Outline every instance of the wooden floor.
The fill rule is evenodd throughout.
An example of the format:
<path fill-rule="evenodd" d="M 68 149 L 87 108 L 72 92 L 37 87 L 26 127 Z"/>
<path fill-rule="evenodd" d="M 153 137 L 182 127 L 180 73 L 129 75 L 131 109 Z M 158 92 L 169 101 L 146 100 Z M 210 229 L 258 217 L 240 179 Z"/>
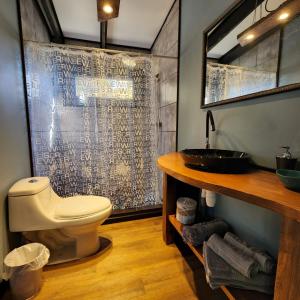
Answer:
<path fill-rule="evenodd" d="M 185 259 L 175 245 L 167 246 L 163 243 L 161 230 L 162 226 L 161 216 L 147 219 L 112 224 L 101 226 L 99 232 L 102 236 L 111 238 L 113 242 L 112 248 L 102 255 L 94 259 L 79 263 L 70 263 L 58 266 L 47 267 L 44 273 L 45 282 L 40 293 L 35 299 L 39 300 L 70 299 L 124 300 L 129 299 L 184 299 L 198 299 L 205 300 L 224 299 L 224 295 L 218 291 L 211 291 L 205 282 L 203 274 L 203 268 L 193 256 L 189 256 Z"/>

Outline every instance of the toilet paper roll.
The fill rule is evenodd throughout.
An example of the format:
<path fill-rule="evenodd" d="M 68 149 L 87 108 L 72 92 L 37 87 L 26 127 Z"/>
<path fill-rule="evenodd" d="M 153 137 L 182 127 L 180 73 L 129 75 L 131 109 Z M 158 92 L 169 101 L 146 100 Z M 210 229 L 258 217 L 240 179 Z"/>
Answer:
<path fill-rule="evenodd" d="M 206 189 L 206 205 L 209 207 L 214 207 L 216 203 L 216 194 L 214 192 L 208 191 Z"/>

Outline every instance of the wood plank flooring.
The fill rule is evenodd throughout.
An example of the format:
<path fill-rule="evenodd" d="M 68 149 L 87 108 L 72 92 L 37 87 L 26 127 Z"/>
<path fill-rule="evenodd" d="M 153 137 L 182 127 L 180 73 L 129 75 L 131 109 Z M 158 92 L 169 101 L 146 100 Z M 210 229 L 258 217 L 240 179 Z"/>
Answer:
<path fill-rule="evenodd" d="M 162 239 L 162 223 L 161 217 L 104 225 L 99 228 L 99 235 L 112 239 L 113 247 L 97 258 L 79 263 L 69 263 L 58 266 L 50 266 L 45 269 L 44 274 L 45 281 L 41 291 L 35 299 L 40 300 L 49 299 L 53 300 L 74 299 L 102 300 L 153 299 L 168 299 L 177 300 L 198 299 L 205 300 L 226 299 L 220 291 L 211 291 L 205 282 L 202 265 L 191 255 L 184 259 L 181 253 L 175 245 L 166 246 Z"/>

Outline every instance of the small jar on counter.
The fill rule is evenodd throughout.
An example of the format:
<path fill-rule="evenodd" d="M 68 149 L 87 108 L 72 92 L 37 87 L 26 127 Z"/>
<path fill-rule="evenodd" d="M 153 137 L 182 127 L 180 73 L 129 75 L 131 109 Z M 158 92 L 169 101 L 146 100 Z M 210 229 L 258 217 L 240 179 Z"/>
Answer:
<path fill-rule="evenodd" d="M 276 159 L 277 169 L 285 169 L 294 170 L 296 166 L 297 162 L 297 159 L 292 157 L 292 155 L 290 151 L 289 152 L 290 147 L 286 146 L 280 147 L 286 150 L 285 151 L 282 155 L 280 155 L 276 156 Z"/>

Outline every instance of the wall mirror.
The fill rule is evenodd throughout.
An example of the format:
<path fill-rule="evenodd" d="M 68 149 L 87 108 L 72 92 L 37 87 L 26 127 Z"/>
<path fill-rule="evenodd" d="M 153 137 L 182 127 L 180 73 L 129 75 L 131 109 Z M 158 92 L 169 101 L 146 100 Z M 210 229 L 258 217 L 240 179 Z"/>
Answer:
<path fill-rule="evenodd" d="M 204 32 L 203 73 L 201 108 L 204 108 L 282 92 L 300 88 L 300 0 L 241 0 L 236 2 L 229 9 L 210 26 Z"/>

